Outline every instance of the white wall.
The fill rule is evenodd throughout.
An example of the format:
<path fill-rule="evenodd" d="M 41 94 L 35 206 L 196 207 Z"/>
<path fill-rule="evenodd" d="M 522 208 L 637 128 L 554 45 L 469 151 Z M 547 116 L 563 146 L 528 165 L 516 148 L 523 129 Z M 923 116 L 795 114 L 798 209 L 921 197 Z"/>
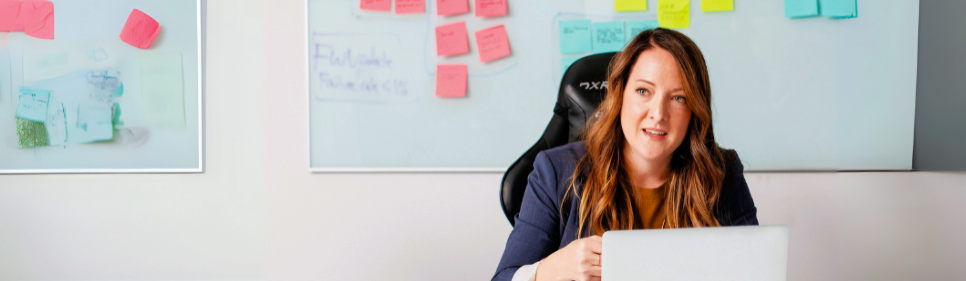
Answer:
<path fill-rule="evenodd" d="M 211 0 L 208 5 L 207 165 L 205 174 L 181 175 L 90 175 L 0 176 L 0 280 L 132 279 L 161 280 L 267 279 L 272 280 L 486 280 L 493 274 L 510 229 L 498 202 L 499 174 L 308 174 L 308 155 L 304 63 L 304 4 L 298 0 Z M 966 173 L 770 173 L 746 175 L 763 224 L 787 224 L 790 230 L 789 280 L 943 280 L 966 279 L 966 243 L 959 241 L 966 233 Z"/>

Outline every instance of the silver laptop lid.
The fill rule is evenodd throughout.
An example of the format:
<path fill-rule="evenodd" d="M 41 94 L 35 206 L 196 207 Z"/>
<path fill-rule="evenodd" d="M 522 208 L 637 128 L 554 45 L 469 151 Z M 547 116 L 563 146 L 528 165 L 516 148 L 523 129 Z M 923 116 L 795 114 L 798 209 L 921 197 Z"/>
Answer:
<path fill-rule="evenodd" d="M 603 235 L 602 250 L 602 280 L 612 281 L 627 280 L 660 280 L 664 281 L 681 280 L 786 280 L 788 229 L 783 226 L 738 226 L 736 227 L 723 227 L 641 230 L 609 231 Z"/>

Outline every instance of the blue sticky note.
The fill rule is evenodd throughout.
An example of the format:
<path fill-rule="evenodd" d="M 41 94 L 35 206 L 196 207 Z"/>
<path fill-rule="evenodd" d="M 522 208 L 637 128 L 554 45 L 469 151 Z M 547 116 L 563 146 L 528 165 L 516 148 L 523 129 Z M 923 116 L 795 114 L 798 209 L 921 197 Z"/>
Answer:
<path fill-rule="evenodd" d="M 630 21 L 626 22 L 626 28 L 627 32 L 625 36 L 626 42 L 629 42 L 640 33 L 646 30 L 655 29 L 659 27 L 659 22 L 656 20 L 649 21 Z"/>
<path fill-rule="evenodd" d="M 623 47 L 625 43 L 625 28 L 623 21 L 613 21 L 611 22 L 598 22 L 593 24 L 593 52 L 596 53 L 613 52 L 620 51 Z"/>
<path fill-rule="evenodd" d="M 48 105 L 51 91 L 46 90 L 29 88 L 27 87 L 20 87 L 20 93 L 15 113 L 16 117 L 23 119 L 40 122 L 45 122 Z"/>
<path fill-rule="evenodd" d="M 822 16 L 827 17 L 841 19 L 853 18 L 857 17 L 857 5 L 856 0 L 820 0 L 820 11 Z"/>
<path fill-rule="evenodd" d="M 82 105 L 77 107 L 75 114 L 76 118 L 71 118 L 73 114 L 68 111 L 67 143 L 86 143 L 109 140 L 113 139 L 113 111 L 110 107 Z"/>
<path fill-rule="evenodd" d="M 786 17 L 793 18 L 798 18 L 818 16 L 819 14 L 819 5 L 818 0 L 784 0 L 785 13 Z"/>
<path fill-rule="evenodd" d="M 591 20 L 568 20 L 566 21 L 559 21 L 559 32 L 560 48 L 561 54 L 571 54 L 588 53 L 592 51 L 591 34 Z"/>
<path fill-rule="evenodd" d="M 566 74 L 567 71 L 572 64 L 578 60 L 582 58 L 583 57 L 572 57 L 570 58 L 562 58 L 561 61 L 561 71 L 562 75 Z"/>

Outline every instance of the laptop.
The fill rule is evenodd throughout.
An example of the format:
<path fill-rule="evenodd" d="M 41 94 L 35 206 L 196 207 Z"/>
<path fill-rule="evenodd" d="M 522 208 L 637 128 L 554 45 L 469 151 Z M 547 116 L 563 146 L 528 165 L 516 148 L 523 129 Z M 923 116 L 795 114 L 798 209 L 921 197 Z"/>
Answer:
<path fill-rule="evenodd" d="M 613 281 L 626 280 L 662 280 L 666 281 L 689 280 L 786 280 L 788 234 L 786 226 L 737 226 L 725 227 L 608 231 L 603 235 L 601 263 L 602 267 L 601 280 Z"/>

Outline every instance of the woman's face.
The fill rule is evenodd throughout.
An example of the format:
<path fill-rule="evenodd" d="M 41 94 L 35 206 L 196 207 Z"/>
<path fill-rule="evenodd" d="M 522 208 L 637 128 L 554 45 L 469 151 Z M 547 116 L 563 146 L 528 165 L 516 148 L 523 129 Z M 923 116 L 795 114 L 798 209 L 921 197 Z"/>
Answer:
<path fill-rule="evenodd" d="M 691 113 L 686 100 L 679 68 L 675 58 L 666 50 L 655 47 L 642 52 L 632 67 L 623 95 L 622 108 L 620 114 L 622 130 L 626 138 L 625 149 L 625 155 L 636 158 L 632 162 L 645 161 L 649 162 L 669 160 L 676 148 L 681 144 L 687 133 Z"/>

